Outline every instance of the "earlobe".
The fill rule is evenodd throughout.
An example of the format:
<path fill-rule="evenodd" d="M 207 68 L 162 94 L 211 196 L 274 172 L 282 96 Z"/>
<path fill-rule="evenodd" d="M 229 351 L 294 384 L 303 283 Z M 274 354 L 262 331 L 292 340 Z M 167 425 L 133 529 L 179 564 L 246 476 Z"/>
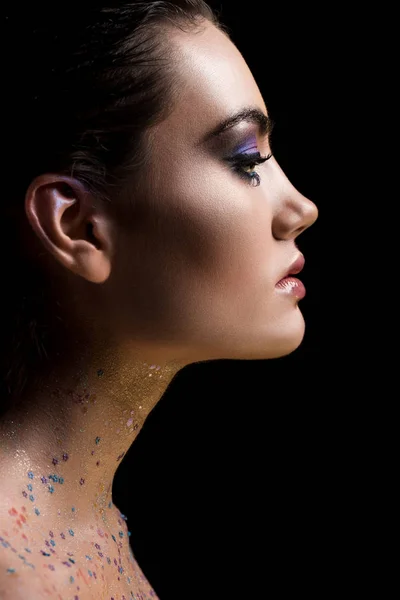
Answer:
<path fill-rule="evenodd" d="M 29 223 L 40 242 L 57 261 L 72 272 L 94 283 L 103 283 L 109 276 L 111 269 L 111 253 L 112 247 L 111 230 L 109 226 L 108 217 L 101 211 L 101 207 L 81 182 L 69 177 L 58 175 L 47 174 L 38 177 L 32 182 L 27 191 L 25 199 L 25 210 Z"/>

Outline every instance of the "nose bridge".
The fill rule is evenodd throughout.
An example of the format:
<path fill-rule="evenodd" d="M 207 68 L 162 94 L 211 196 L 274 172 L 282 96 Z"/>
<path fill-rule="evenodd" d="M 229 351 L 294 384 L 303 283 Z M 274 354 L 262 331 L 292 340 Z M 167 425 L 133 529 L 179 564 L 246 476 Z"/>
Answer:
<path fill-rule="evenodd" d="M 274 219 L 273 224 L 273 228 L 274 236 L 279 239 L 292 239 L 296 237 L 313 224 L 318 217 L 318 210 L 315 204 L 301 193 L 287 180 L 287 185 L 283 186 L 282 193 Z"/>

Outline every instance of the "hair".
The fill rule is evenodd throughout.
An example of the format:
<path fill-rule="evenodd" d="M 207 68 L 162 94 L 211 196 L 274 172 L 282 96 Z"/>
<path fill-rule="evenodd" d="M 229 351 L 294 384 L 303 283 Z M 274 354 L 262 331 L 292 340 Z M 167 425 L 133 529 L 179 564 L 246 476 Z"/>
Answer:
<path fill-rule="evenodd" d="M 1 248 L 3 259 L 3 304 L 5 308 L 0 346 L 0 413 L 25 390 L 51 359 L 51 339 L 57 327 L 58 316 L 55 305 L 50 312 L 46 302 L 51 284 L 30 262 L 23 250 L 27 224 L 24 206 L 26 191 L 35 177 L 45 173 L 57 173 L 70 176 L 79 181 L 97 197 L 111 203 L 128 181 L 139 181 L 151 151 L 150 128 L 165 119 L 173 108 L 179 89 L 179 72 L 177 56 L 167 35 L 171 28 L 197 33 L 206 19 L 230 37 L 228 28 L 219 22 L 219 14 L 202 0 L 95 2 L 86 0 L 75 7 L 73 3 L 30 3 L 22 11 L 18 4 L 5 8 L 5 41 L 10 58 L 5 60 L 5 80 L 3 84 L 6 121 L 2 144 L 7 156 L 3 184 Z"/>

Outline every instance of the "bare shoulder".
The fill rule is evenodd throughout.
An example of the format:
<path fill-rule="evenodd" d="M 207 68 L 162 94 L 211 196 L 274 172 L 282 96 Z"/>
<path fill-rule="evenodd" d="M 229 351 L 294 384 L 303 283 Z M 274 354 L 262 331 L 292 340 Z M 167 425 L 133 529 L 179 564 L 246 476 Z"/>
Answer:
<path fill-rule="evenodd" d="M 57 592 L 56 581 L 44 578 L 38 569 L 39 564 L 32 550 L 32 546 L 35 540 L 35 535 L 33 529 L 29 527 L 29 516 L 24 506 L 19 507 L 17 503 L 13 501 L 12 494 L 7 495 L 0 493 L 0 600 L 43 600 L 44 598 L 57 599 L 61 598 Z"/>
<path fill-rule="evenodd" d="M 79 597 L 79 600 L 98 600 L 98 598 L 140 598 L 144 600 L 158 600 L 156 595 L 137 563 L 130 547 L 127 527 L 123 520 L 116 515 L 116 524 L 106 528 L 102 522 L 98 521 L 86 528 L 73 527 L 60 520 L 48 519 L 40 503 L 40 516 L 34 513 L 36 502 L 24 502 L 9 488 L 7 496 L 0 480 L 0 600 L 64 600 Z"/>
<path fill-rule="evenodd" d="M 27 598 L 34 600 L 40 600 L 43 596 L 43 586 L 33 564 L 26 559 L 16 534 L 13 530 L 8 499 L 0 495 L 0 600 L 24 600 Z M 22 512 L 20 517 L 24 518 Z"/>

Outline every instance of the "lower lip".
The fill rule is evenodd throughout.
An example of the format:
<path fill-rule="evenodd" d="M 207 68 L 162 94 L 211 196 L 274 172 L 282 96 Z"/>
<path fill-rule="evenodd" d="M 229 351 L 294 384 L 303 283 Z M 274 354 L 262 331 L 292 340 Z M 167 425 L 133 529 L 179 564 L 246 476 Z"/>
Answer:
<path fill-rule="evenodd" d="M 275 286 L 279 292 L 287 295 L 296 297 L 296 298 L 300 299 L 304 298 L 306 294 L 306 290 L 304 284 L 298 279 L 294 277 L 286 277 L 278 282 Z"/>

